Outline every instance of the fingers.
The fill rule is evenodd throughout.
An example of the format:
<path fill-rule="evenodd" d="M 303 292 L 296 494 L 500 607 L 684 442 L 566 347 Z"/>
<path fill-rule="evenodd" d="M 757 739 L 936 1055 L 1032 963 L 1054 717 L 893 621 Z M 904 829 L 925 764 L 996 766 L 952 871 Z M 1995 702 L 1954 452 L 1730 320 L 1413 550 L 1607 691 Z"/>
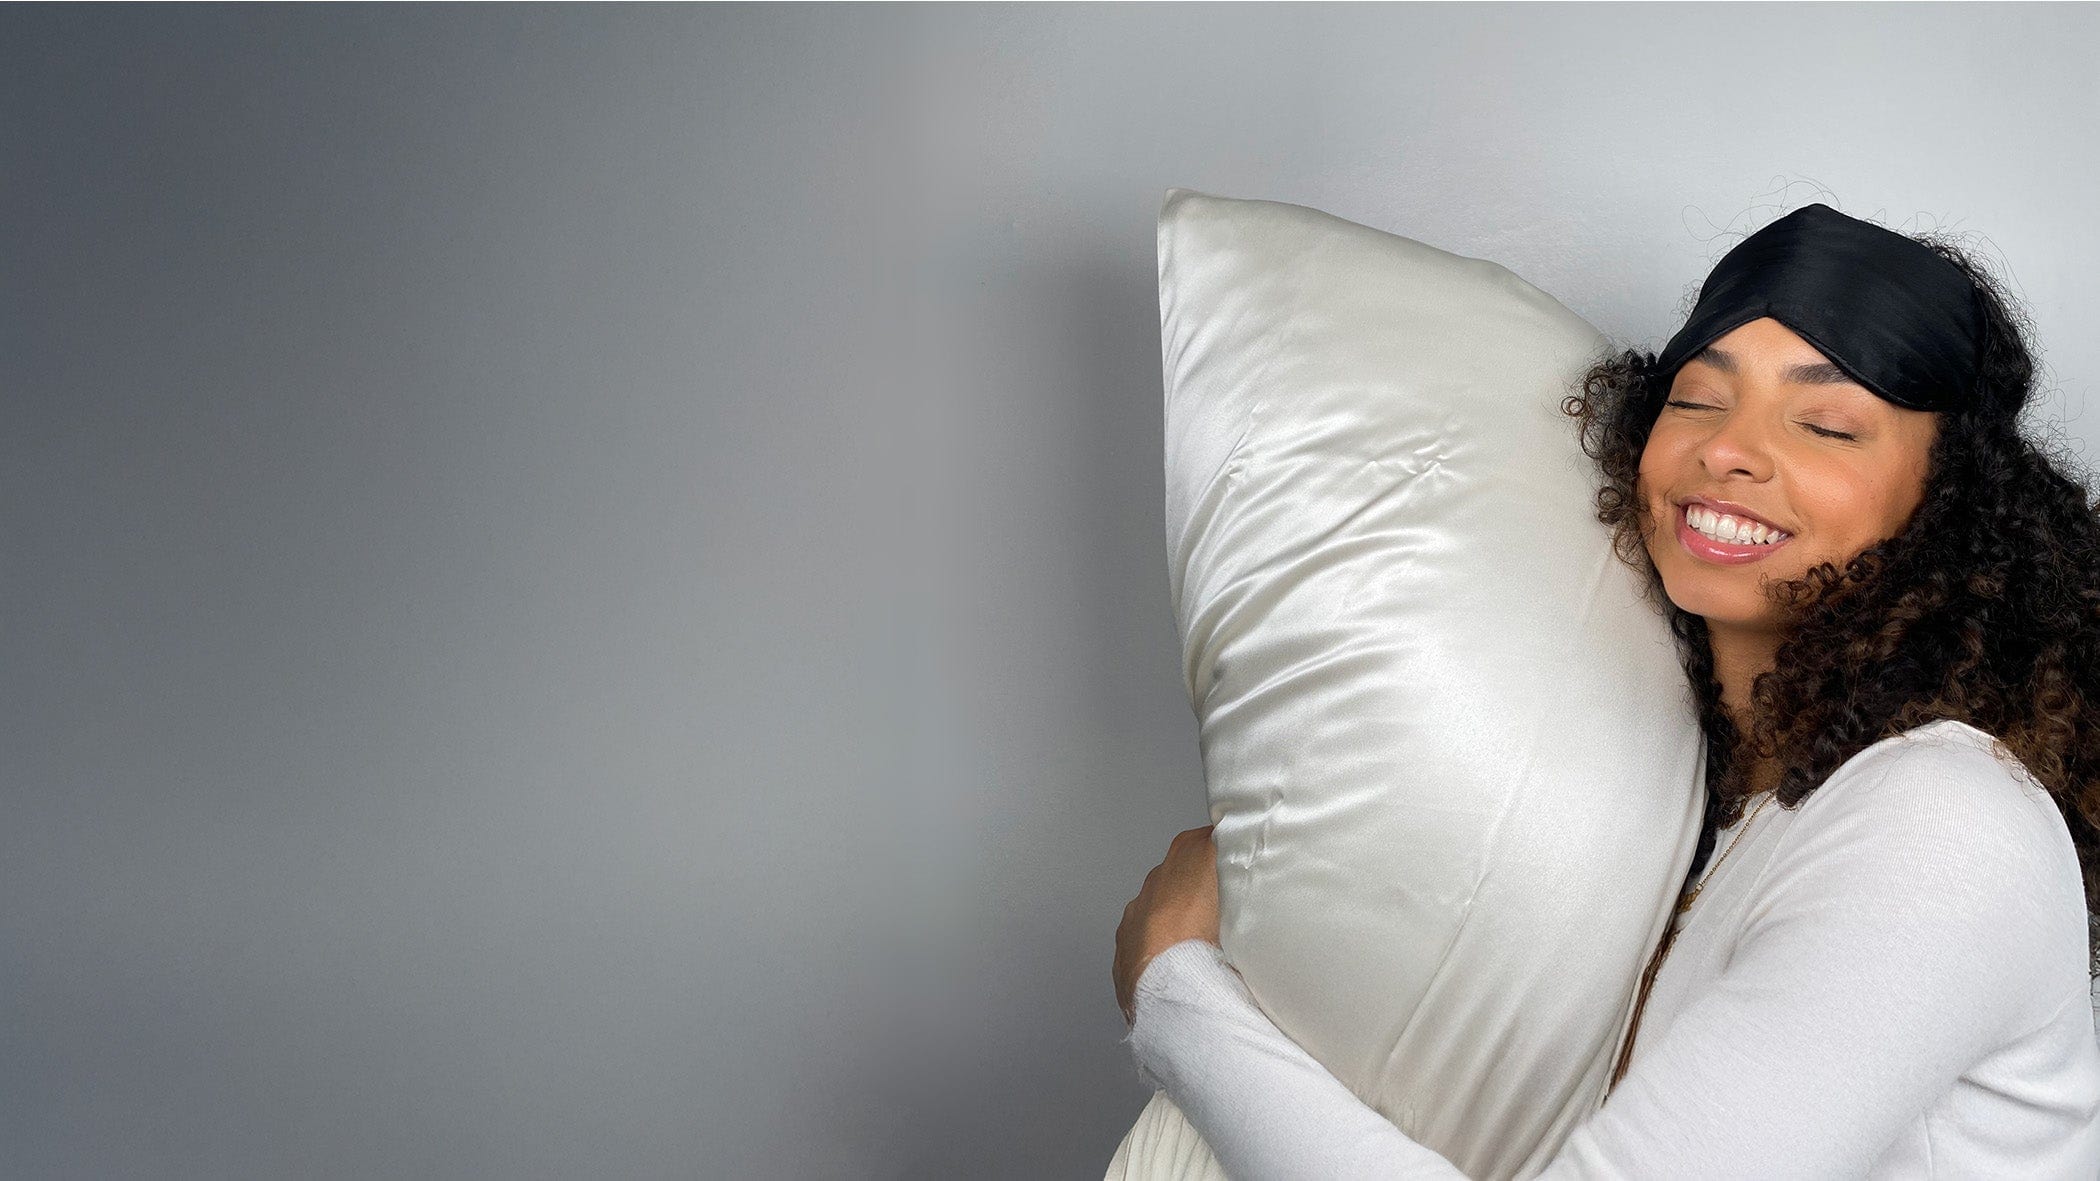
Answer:
<path fill-rule="evenodd" d="M 1214 824 L 1209 824 L 1195 828 L 1188 829 L 1176 834 L 1169 847 L 1190 842 L 1197 842 L 1208 838 L 1213 834 Z"/>
<path fill-rule="evenodd" d="M 1177 833 L 1170 843 L 1168 861 L 1172 860 L 1178 855 L 1184 856 L 1191 855 L 1199 847 L 1213 843 L 1213 835 L 1214 825 L 1206 825 Z"/>

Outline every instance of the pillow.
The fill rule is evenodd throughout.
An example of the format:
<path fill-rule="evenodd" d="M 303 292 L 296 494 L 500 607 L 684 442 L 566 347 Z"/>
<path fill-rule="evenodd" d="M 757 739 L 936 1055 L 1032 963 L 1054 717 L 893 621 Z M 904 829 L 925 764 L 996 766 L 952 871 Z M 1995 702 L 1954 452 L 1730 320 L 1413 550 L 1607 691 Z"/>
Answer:
<path fill-rule="evenodd" d="M 1196 715 L 1220 873 L 1221 946 L 1269 1017 L 1360 1097 L 1474 1179 L 1535 1173 L 1602 1099 L 1639 979 L 1690 867 L 1703 813 L 1704 747 L 1690 690 L 1667 626 L 1593 514 L 1598 477 L 1560 403 L 1608 344 L 1590 324 L 1507 269 L 1292 204 L 1167 191 L 1157 233 L 1165 399 L 1166 542 L 1186 688 Z M 1222 1177 L 1202 1142 L 1161 1092 L 1117 1150 L 1111 1178 Z"/>

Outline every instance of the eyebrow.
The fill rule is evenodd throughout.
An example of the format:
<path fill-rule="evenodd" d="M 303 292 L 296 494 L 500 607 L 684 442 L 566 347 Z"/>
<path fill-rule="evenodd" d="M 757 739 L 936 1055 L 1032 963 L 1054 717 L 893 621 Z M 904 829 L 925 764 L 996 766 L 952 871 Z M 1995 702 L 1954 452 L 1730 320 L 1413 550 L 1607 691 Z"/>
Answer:
<path fill-rule="evenodd" d="M 1824 361 L 1813 363 L 1802 363 L 1788 367 L 1782 374 L 1783 379 L 1794 383 L 1823 385 L 1844 384 L 1858 384 L 1852 376 L 1833 363 Z M 1732 354 L 1713 345 L 1708 345 L 1690 359 L 1705 362 L 1732 376 L 1739 374 L 1739 365 Z"/>

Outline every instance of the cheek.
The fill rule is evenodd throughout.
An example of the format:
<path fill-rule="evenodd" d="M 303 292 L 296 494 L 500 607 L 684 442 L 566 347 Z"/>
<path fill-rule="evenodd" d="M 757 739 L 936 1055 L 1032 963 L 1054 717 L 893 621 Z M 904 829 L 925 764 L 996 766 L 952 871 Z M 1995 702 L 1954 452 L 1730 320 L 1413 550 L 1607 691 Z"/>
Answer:
<path fill-rule="evenodd" d="M 1668 431 L 1659 429 L 1649 440 L 1642 452 L 1637 490 L 1654 511 L 1660 513 L 1671 507 L 1667 503 L 1668 494 L 1683 481 L 1679 478 L 1689 457 L 1689 444 L 1687 440 L 1672 436 Z"/>
<path fill-rule="evenodd" d="M 1862 477 L 1857 472 L 1832 472 L 1798 483 L 1794 500 L 1805 525 L 1818 540 L 1816 550 L 1828 557 L 1848 557 L 1892 534 L 1900 526 L 1898 506 L 1891 498 L 1886 484 Z"/>
<path fill-rule="evenodd" d="M 1642 485 L 1652 490 L 1659 490 L 1667 485 L 1666 473 L 1673 469 L 1683 445 L 1673 438 L 1666 428 L 1658 427 L 1648 440 L 1642 452 L 1639 467 L 1639 474 Z"/>

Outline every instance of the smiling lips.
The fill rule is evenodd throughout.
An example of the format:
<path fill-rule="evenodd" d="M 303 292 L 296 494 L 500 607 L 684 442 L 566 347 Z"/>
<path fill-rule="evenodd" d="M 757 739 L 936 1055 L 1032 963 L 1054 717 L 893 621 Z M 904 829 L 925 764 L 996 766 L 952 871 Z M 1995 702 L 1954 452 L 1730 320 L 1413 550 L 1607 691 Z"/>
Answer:
<path fill-rule="evenodd" d="M 1789 542 L 1792 535 L 1721 514 L 1697 502 L 1690 502 L 1676 507 L 1676 530 L 1679 543 L 1694 556 L 1711 563 L 1722 565 L 1741 565 L 1763 559 Z M 1754 540 L 1724 541 L 1708 535 L 1692 525 L 1693 513 L 1698 514 L 1702 525 L 1716 529 L 1725 536 L 1748 537 L 1763 536 L 1769 539 L 1760 543 Z"/>

